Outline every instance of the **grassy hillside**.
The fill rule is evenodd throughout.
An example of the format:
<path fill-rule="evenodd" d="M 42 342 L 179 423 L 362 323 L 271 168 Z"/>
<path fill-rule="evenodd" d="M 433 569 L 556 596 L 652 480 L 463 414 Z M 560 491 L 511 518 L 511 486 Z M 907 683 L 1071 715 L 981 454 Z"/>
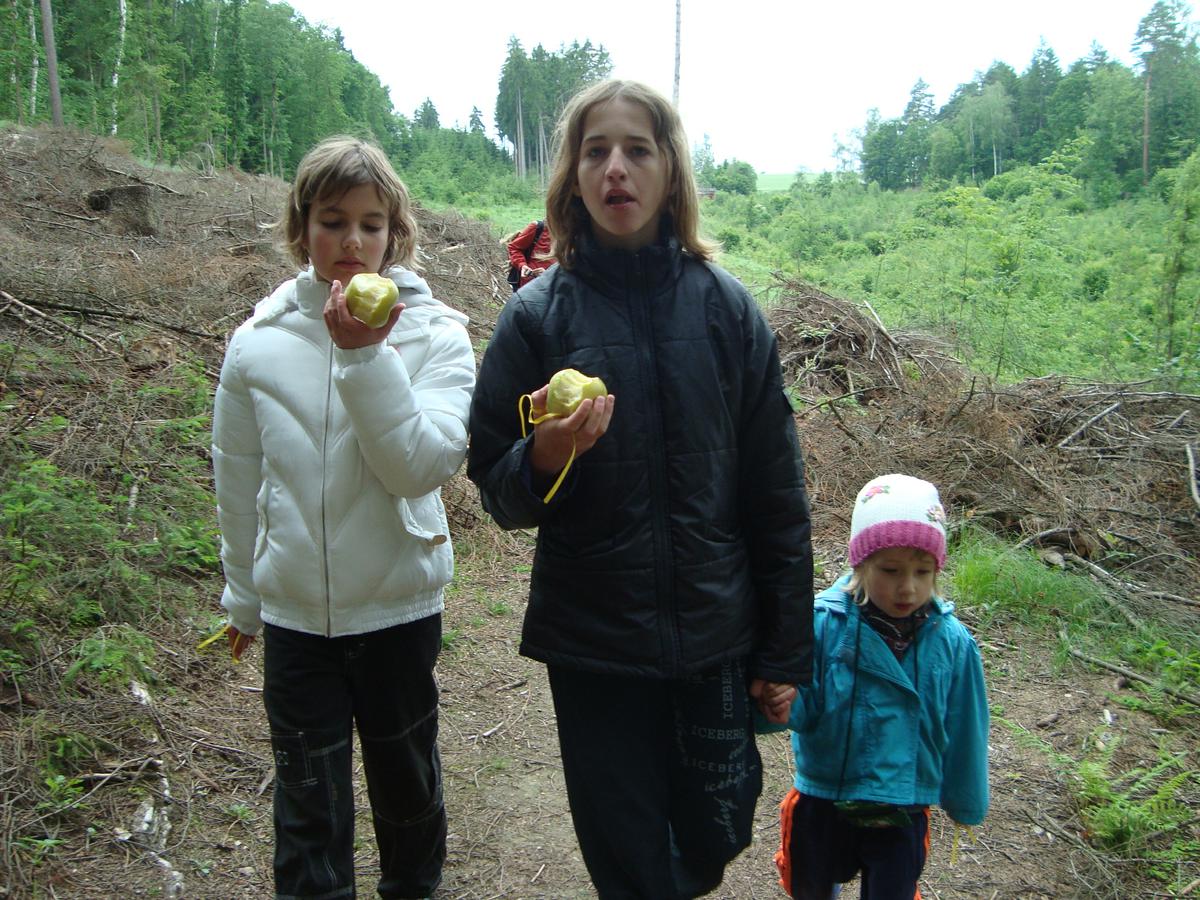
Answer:
<path fill-rule="evenodd" d="M 786 191 L 790 189 L 796 177 L 795 173 L 759 173 L 757 177 L 757 188 L 759 192 L 766 193 L 782 191 Z"/>

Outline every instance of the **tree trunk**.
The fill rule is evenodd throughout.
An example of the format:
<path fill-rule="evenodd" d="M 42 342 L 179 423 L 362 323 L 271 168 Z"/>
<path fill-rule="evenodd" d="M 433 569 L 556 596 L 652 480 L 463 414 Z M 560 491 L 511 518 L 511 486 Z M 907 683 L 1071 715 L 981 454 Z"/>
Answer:
<path fill-rule="evenodd" d="M 1149 180 L 1149 146 L 1150 124 L 1150 98 L 1152 57 L 1146 56 L 1146 69 L 1143 110 L 1143 141 L 1142 152 L 1143 186 L 1147 185 Z"/>
<path fill-rule="evenodd" d="M 29 111 L 31 120 L 36 117 L 39 73 L 39 61 L 38 48 L 39 44 L 37 36 L 36 21 L 33 4 L 29 8 L 29 26 L 32 58 L 31 63 L 30 88 L 30 106 Z"/>
<path fill-rule="evenodd" d="M 13 65 L 9 75 L 13 91 L 13 106 L 14 116 L 20 125 L 23 121 L 22 79 L 19 73 L 20 67 L 19 54 L 14 53 L 13 60 Z M 19 7 L 15 2 L 12 7 L 13 15 L 13 30 L 14 44 L 21 25 Z"/>
<path fill-rule="evenodd" d="M 40 0 L 43 36 L 47 61 L 47 72 L 53 124 L 60 127 L 64 124 L 63 119 L 61 95 L 58 81 L 57 62 L 51 0 Z"/>
<path fill-rule="evenodd" d="M 974 120 L 970 115 L 968 119 L 969 149 L 971 164 L 971 177 L 973 185 L 977 184 L 976 169 L 976 150 Z"/>
<path fill-rule="evenodd" d="M 676 0 L 675 43 L 674 81 L 673 86 L 673 105 L 678 108 L 679 96 L 680 66 L 681 54 L 681 4 L 682 0 Z"/>
<path fill-rule="evenodd" d="M 546 188 L 546 176 L 550 154 L 546 134 L 544 119 L 539 119 L 539 183 L 543 190 Z"/>
<path fill-rule="evenodd" d="M 123 56 L 123 50 L 126 31 L 127 17 L 126 0 L 118 0 L 119 18 L 119 26 L 116 57 L 111 82 L 112 96 L 110 130 L 110 135 L 116 135 L 118 126 L 118 92 L 120 72 Z"/>
<path fill-rule="evenodd" d="M 160 93 L 157 81 L 154 86 L 151 100 L 153 116 L 155 153 L 154 157 L 156 161 L 162 159 L 162 145 Z"/>
<path fill-rule="evenodd" d="M 516 173 L 518 178 L 524 178 L 526 174 L 526 156 L 522 102 L 520 90 L 517 91 L 517 121 L 515 151 L 515 157 Z"/>

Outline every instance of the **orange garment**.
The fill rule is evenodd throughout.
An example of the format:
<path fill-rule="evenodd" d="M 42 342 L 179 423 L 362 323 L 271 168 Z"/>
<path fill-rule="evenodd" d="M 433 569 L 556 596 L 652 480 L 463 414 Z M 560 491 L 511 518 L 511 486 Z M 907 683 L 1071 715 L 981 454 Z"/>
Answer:
<path fill-rule="evenodd" d="M 522 266 L 528 266 L 533 269 L 546 269 L 557 263 L 551 252 L 552 238 L 548 226 L 544 226 L 535 244 L 533 239 L 537 231 L 537 221 L 530 223 L 515 236 L 507 245 L 510 264 L 520 272 Z M 522 275 L 518 283 L 518 289 L 540 273 L 528 276 Z"/>

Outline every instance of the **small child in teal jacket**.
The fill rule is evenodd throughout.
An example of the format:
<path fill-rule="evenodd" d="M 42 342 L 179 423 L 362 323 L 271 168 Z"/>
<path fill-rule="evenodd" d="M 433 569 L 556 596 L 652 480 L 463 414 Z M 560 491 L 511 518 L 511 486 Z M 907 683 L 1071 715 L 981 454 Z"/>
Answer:
<path fill-rule="evenodd" d="M 838 886 L 861 872 L 861 897 L 867 900 L 913 900 L 928 851 L 929 806 L 938 803 L 957 824 L 980 824 L 988 810 L 987 747 L 989 717 L 980 654 L 974 639 L 953 613 L 953 604 L 936 595 L 937 575 L 946 561 L 945 515 L 935 486 L 907 475 L 893 474 L 872 479 L 856 496 L 848 555 L 852 570 L 816 598 L 814 676 L 810 685 L 802 685 L 789 713 L 796 772 L 794 785 L 781 805 L 781 846 L 775 857 L 782 887 L 796 900 L 826 900 L 837 895 Z"/>

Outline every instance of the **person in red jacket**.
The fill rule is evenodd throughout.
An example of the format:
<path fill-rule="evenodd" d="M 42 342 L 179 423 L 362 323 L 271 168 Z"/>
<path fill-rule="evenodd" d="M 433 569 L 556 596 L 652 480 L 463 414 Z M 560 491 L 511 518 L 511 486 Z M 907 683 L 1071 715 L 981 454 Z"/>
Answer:
<path fill-rule="evenodd" d="M 534 221 L 516 233 L 507 243 L 510 264 L 518 279 L 513 286 L 515 291 L 542 273 L 556 262 L 551 250 L 552 239 L 550 231 L 543 221 Z"/>

